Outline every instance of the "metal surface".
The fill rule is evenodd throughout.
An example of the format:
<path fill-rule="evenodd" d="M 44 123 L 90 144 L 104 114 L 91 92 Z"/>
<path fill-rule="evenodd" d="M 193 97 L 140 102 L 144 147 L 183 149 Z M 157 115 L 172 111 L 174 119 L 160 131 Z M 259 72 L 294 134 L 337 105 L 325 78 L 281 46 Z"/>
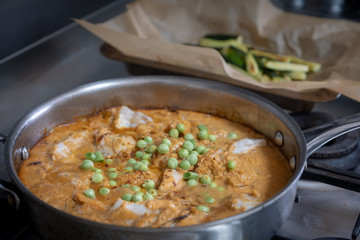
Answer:
<path fill-rule="evenodd" d="M 360 112 L 350 116 L 328 123 L 324 124 L 320 126 L 308 129 L 303 132 L 307 142 L 307 158 L 316 150 L 323 145 L 325 140 L 327 142 L 339 136 L 354 130 L 360 128 Z"/>
<path fill-rule="evenodd" d="M 7 168 L 12 179 L 20 191 L 24 203 L 36 228 L 45 239 L 56 236 L 60 238 L 113 239 L 126 239 L 130 238 L 143 239 L 166 239 L 170 238 L 178 239 L 269 239 L 282 224 L 290 213 L 295 198 L 296 188 L 296 183 L 302 172 L 305 163 L 306 149 L 304 140 L 301 131 L 291 117 L 275 105 L 253 94 L 229 85 L 199 79 L 167 76 L 156 77 L 139 77 L 94 83 L 75 89 L 45 103 L 36 108 L 22 118 L 12 130 L 6 142 L 5 153 Z M 297 156 L 295 172 L 291 180 L 279 193 L 266 202 L 255 208 L 243 213 L 228 218 L 199 225 L 167 229 L 144 229 L 121 227 L 98 223 L 79 218 L 60 211 L 46 204 L 33 195 L 21 182 L 17 175 L 17 171 L 22 161 L 16 150 L 24 146 L 31 147 L 42 135 L 45 129 L 50 129 L 56 125 L 72 120 L 74 115 L 88 114 L 105 107 L 116 106 L 123 104 L 132 107 L 167 107 L 193 110 L 222 115 L 247 124 L 271 138 L 276 132 L 281 131 L 285 140 L 282 149 L 286 156 Z M 137 94 L 140 86 L 142 94 Z"/>

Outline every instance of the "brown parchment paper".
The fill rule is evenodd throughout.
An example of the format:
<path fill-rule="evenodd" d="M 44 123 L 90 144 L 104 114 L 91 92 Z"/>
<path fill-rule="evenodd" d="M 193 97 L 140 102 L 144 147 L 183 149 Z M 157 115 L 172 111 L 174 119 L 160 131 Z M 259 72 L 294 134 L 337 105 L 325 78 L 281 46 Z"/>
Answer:
<path fill-rule="evenodd" d="M 93 24 L 83 20 L 75 20 L 82 26 L 116 49 L 119 59 L 183 73 L 225 82 L 252 89 L 296 99 L 311 101 L 328 101 L 334 99 L 340 93 L 355 100 L 360 101 L 360 23 L 344 20 L 321 18 L 301 15 L 285 12 L 277 8 L 268 0 L 162 0 L 137 0 L 127 5 L 127 11 L 103 23 Z M 281 54 L 297 56 L 306 60 L 320 62 L 323 68 L 317 73 L 310 74 L 307 81 L 277 82 L 261 83 L 244 74 L 237 71 L 227 64 L 216 50 L 194 46 L 205 33 L 225 33 L 242 35 L 245 43 L 252 45 L 257 49 Z"/>

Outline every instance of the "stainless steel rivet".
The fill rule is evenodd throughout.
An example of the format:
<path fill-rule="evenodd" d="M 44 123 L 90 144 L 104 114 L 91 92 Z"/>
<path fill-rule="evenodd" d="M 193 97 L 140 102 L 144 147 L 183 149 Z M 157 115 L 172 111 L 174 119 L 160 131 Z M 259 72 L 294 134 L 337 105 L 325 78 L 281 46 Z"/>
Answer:
<path fill-rule="evenodd" d="M 29 152 L 27 147 L 25 146 L 23 146 L 20 151 L 21 151 L 21 159 L 24 160 L 28 159 L 29 157 Z"/>
<path fill-rule="evenodd" d="M 294 156 L 292 156 L 289 161 L 289 165 L 292 171 L 295 171 L 296 165 L 296 157 Z"/>
<path fill-rule="evenodd" d="M 275 144 L 278 146 L 282 146 L 284 142 L 284 138 L 282 132 L 278 131 L 277 131 L 275 135 Z"/>

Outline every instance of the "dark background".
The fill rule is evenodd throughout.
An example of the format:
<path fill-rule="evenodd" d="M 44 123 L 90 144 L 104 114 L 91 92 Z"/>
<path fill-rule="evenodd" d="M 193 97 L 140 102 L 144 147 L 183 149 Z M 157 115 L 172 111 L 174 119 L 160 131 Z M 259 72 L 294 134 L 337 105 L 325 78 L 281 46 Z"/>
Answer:
<path fill-rule="evenodd" d="M 0 60 L 38 40 L 67 25 L 72 22 L 71 18 L 81 18 L 115 0 L 0 0 Z"/>

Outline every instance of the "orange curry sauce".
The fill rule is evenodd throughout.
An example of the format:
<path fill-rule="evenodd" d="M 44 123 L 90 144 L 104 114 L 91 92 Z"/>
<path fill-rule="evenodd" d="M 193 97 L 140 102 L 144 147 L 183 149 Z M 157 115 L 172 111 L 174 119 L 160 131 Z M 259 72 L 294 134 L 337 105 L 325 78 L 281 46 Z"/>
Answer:
<path fill-rule="evenodd" d="M 81 118 L 77 121 L 54 128 L 31 149 L 29 159 L 24 161 L 19 172 L 20 178 L 30 191 L 47 203 L 61 210 L 71 214 L 96 221 L 124 226 L 147 227 L 172 227 L 197 224 L 231 216 L 256 206 L 267 200 L 284 187 L 291 177 L 292 173 L 284 156 L 269 140 L 249 127 L 212 115 L 184 110 L 170 111 L 165 109 L 155 110 L 139 110 L 135 112 L 124 106 L 104 110 L 95 115 Z M 87 152 L 94 153 L 100 151 L 105 161 L 94 161 L 91 169 L 83 169 L 82 165 Z M 185 170 L 179 166 L 187 166 L 181 161 L 187 161 L 186 151 L 178 152 L 186 146 L 192 158 L 190 168 Z M 207 136 L 199 138 L 199 124 L 204 125 L 211 140 Z M 168 151 L 160 153 L 157 147 L 164 142 L 169 146 Z M 190 171 L 196 174 L 193 180 L 184 179 L 183 174 Z M 145 147 L 137 146 L 138 141 L 150 136 Z M 180 128 L 179 136 L 169 135 L 170 129 L 175 129 Z M 178 167 L 173 161 L 172 169 L 167 165 L 170 158 L 177 158 Z M 154 182 L 153 188 L 144 187 L 145 180 Z M 189 143 L 184 145 L 186 135 L 194 150 Z M 191 142 L 189 132 L 194 137 Z M 99 178 L 93 178 L 96 173 Z"/>

